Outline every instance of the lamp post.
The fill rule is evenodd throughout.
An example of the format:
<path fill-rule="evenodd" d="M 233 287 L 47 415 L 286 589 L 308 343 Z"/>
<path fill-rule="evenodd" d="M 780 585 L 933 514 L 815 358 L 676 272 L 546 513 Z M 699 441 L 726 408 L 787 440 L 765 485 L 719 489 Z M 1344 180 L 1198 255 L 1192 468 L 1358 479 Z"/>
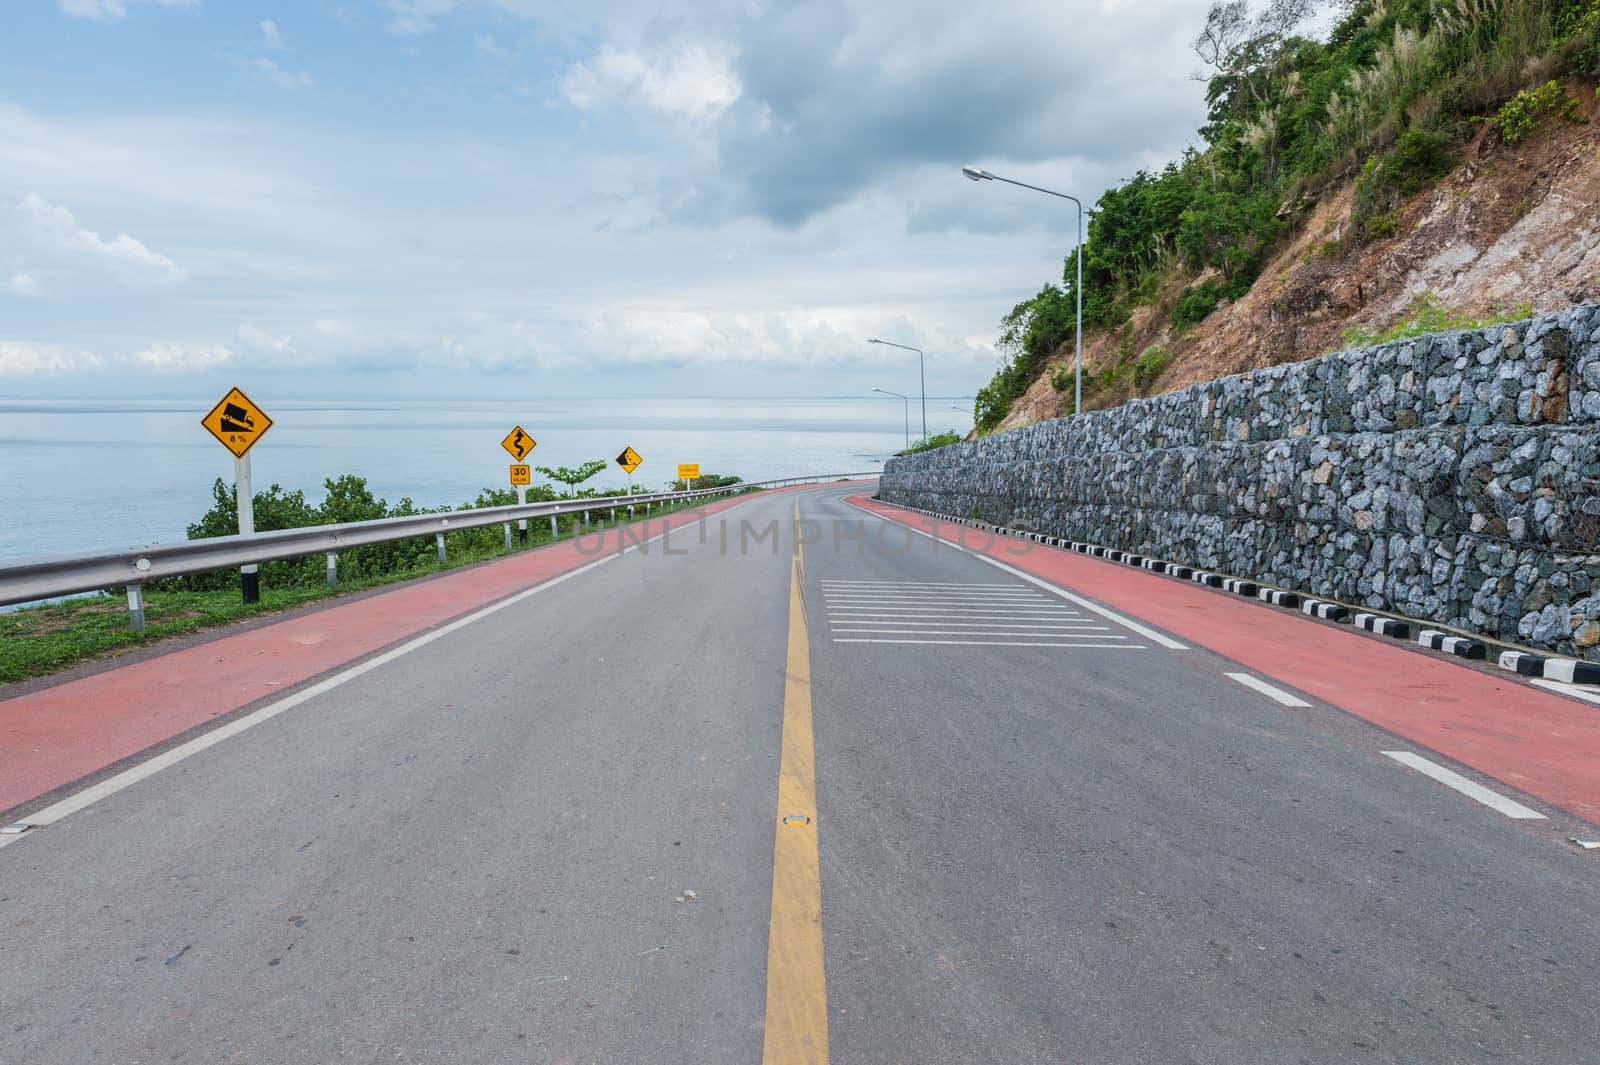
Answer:
<path fill-rule="evenodd" d="M 875 388 L 871 391 L 900 398 L 904 401 L 905 415 L 905 428 L 906 446 L 909 450 L 909 397 L 902 394 L 879 388 Z"/>
<path fill-rule="evenodd" d="M 925 364 L 924 354 L 921 349 L 876 338 L 868 338 L 869 343 L 895 347 L 903 350 L 914 351 L 919 355 L 919 376 L 921 384 L 922 431 L 924 441 L 928 438 L 926 411 Z"/>
<path fill-rule="evenodd" d="M 1083 203 L 1076 197 L 1001 177 L 982 169 L 969 166 L 962 169 L 963 174 L 973 181 L 999 181 L 1071 201 L 1078 207 L 1078 229 L 1075 260 L 1077 265 L 1076 300 L 1075 321 L 1076 327 L 1075 350 L 1075 415 L 1081 412 L 1082 348 L 1082 292 L 1083 224 Z"/>

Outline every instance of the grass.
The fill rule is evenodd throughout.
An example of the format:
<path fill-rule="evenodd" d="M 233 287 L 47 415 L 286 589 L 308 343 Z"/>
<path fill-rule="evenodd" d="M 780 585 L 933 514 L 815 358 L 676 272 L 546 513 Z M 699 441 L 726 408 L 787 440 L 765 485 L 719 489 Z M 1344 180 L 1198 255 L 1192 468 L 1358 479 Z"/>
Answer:
<path fill-rule="evenodd" d="M 215 591 L 172 591 L 147 588 L 144 594 L 146 630 L 136 633 L 130 628 L 125 595 L 120 591 L 0 613 L 0 685 L 40 677 L 129 650 L 255 618 L 269 617 L 300 606 L 436 574 L 509 554 L 499 545 L 487 549 L 463 550 L 447 539 L 447 561 L 388 573 L 340 581 L 336 588 L 322 584 L 281 587 L 262 586 L 260 603 L 244 605 L 237 586 Z M 529 544 L 524 548 L 513 539 L 512 555 L 551 543 L 547 518 L 529 520 Z M 605 520 L 609 508 L 596 508 L 591 531 L 627 523 Z M 561 519 L 562 539 L 570 539 L 575 525 L 581 532 L 581 518 Z M 652 511 L 651 516 L 690 509 L 682 505 Z"/>

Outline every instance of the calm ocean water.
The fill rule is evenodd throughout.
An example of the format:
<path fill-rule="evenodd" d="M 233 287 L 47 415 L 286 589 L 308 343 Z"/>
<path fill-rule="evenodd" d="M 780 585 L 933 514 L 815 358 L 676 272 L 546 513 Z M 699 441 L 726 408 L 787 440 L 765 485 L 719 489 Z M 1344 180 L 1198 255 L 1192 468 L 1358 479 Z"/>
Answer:
<path fill-rule="evenodd" d="M 590 459 L 611 458 L 630 445 L 646 458 L 634 481 L 658 489 L 680 462 L 698 462 L 704 472 L 735 473 L 749 480 L 808 474 L 875 470 L 904 443 L 902 407 L 898 400 L 823 399 L 556 400 L 530 406 L 492 401 L 385 401 L 369 404 L 263 401 L 276 424 L 251 452 L 256 490 L 277 483 L 321 501 L 323 479 L 347 473 L 364 476 L 375 493 L 392 502 L 409 495 L 420 506 L 456 505 L 471 499 L 484 487 L 506 485 L 508 459 L 498 442 L 517 423 L 538 440 L 531 464 L 569 467 Z M 233 478 L 233 458 L 198 425 L 209 405 L 155 401 L 0 400 L 0 561 L 178 540 L 209 506 L 212 480 Z M 930 430 L 970 429 L 969 401 L 929 397 Z M 623 473 L 614 466 L 587 485 L 623 485 Z"/>

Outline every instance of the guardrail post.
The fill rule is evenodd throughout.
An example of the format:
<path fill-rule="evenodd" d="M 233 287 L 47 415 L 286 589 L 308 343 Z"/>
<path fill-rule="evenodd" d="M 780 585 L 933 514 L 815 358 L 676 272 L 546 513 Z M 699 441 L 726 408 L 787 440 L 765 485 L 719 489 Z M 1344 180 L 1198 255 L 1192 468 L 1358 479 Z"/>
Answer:
<path fill-rule="evenodd" d="M 586 530 L 590 528 L 590 512 L 586 509 L 583 513 L 583 523 Z"/>
<path fill-rule="evenodd" d="M 141 584 L 131 583 L 126 586 L 131 630 L 135 632 L 145 632 L 145 611 L 143 602 Z"/>
<path fill-rule="evenodd" d="M 334 587 L 337 583 L 337 570 L 338 556 L 337 552 L 326 552 L 326 582 L 329 587 Z"/>
<path fill-rule="evenodd" d="M 444 532 L 436 533 L 436 541 L 438 560 L 441 566 L 447 564 L 447 559 Z"/>
<path fill-rule="evenodd" d="M 512 549 L 512 544 L 511 523 L 507 522 L 503 524 L 504 534 L 504 538 L 505 550 L 509 553 Z"/>
<path fill-rule="evenodd" d="M 556 514 L 550 514 L 550 524 L 552 539 L 553 542 L 560 540 L 557 518 Z"/>

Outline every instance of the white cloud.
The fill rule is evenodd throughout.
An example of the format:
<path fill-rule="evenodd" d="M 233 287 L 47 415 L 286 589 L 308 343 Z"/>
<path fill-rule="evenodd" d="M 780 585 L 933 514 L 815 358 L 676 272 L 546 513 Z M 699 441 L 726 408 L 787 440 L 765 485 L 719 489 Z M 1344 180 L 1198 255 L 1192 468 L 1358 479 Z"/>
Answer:
<path fill-rule="evenodd" d="M 293 356 L 298 353 L 293 336 L 274 336 L 250 322 L 245 322 L 239 327 L 238 336 L 241 343 L 247 350 L 270 355 Z"/>
<path fill-rule="evenodd" d="M 168 282 L 182 280 L 186 274 L 172 259 L 149 248 L 139 240 L 124 233 L 106 241 L 98 233 L 81 227 L 70 209 L 49 203 L 36 193 L 29 193 L 17 204 L 31 234 L 40 250 L 76 260 L 92 262 L 110 270 L 124 283 Z"/>
<path fill-rule="evenodd" d="M 8 282 L 8 289 L 19 295 L 31 295 L 35 293 L 38 287 L 35 279 L 27 273 L 22 271 L 18 271 L 13 273 Z"/>
<path fill-rule="evenodd" d="M 287 47 L 286 42 L 282 33 L 275 21 L 268 19 L 259 21 L 259 27 L 262 34 L 263 47 L 268 50 L 282 50 Z"/>
<path fill-rule="evenodd" d="M 110 20 L 122 18 L 126 16 L 129 3 L 152 2 L 158 6 L 176 8 L 196 7 L 201 0 L 58 0 L 58 7 L 64 13 L 71 16 L 99 20 Z"/>
<path fill-rule="evenodd" d="M 640 105 L 662 115 L 701 124 L 714 120 L 740 97 L 741 85 L 727 57 L 697 43 L 677 43 L 651 53 L 603 46 L 589 62 L 572 65 L 560 82 L 561 94 L 576 107 L 587 111 L 618 103 Z"/>
<path fill-rule="evenodd" d="M 410 35 L 424 34 L 432 31 L 438 17 L 447 14 L 457 6 L 458 0 L 388 0 L 388 7 L 392 15 L 387 27 L 392 33 Z"/>
<path fill-rule="evenodd" d="M 133 360 L 144 366 L 160 372 L 199 372 L 212 369 L 233 359 L 233 351 L 221 345 L 186 346 L 174 343 L 157 343 L 136 354 Z"/>
<path fill-rule="evenodd" d="M 91 353 L 62 346 L 0 339 L 0 376 L 51 376 L 95 369 L 101 365 L 101 361 Z"/>
<path fill-rule="evenodd" d="M 256 72 L 276 86 L 283 88 L 308 88 L 315 82 L 310 73 L 303 70 L 292 72 L 282 68 L 270 58 L 262 56 L 256 58 L 254 65 Z"/>

